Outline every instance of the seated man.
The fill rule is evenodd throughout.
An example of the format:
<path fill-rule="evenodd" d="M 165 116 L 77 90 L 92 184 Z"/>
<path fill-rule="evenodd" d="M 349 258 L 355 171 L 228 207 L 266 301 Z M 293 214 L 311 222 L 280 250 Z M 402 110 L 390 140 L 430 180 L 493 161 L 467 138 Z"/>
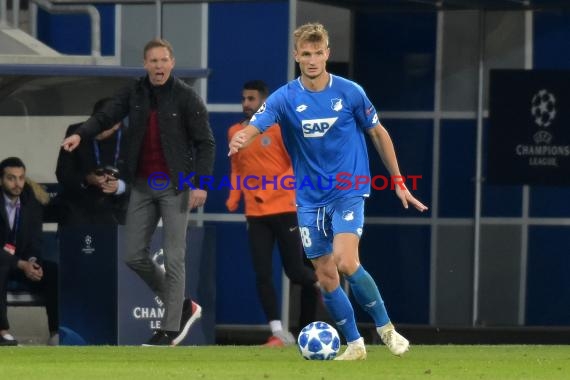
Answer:
<path fill-rule="evenodd" d="M 17 341 L 9 332 L 9 324 L 7 318 L 7 300 L 6 287 L 9 279 L 15 279 L 29 283 L 31 287 L 45 295 L 50 335 L 50 343 L 55 344 L 58 331 L 57 280 L 57 268 L 55 263 L 41 261 L 42 216 L 42 207 L 38 201 L 34 192 L 25 180 L 26 170 L 23 162 L 18 157 L 10 157 L 0 162 L 0 188 L 2 193 L 0 197 L 0 269 L 0 345 L 18 345 Z"/>

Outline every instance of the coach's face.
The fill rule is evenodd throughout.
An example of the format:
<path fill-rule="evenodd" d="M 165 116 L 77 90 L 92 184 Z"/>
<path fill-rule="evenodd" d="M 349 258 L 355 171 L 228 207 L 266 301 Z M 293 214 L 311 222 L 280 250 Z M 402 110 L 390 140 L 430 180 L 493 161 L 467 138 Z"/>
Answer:
<path fill-rule="evenodd" d="M 295 59 L 298 64 L 302 75 L 310 79 L 315 79 L 326 73 L 326 63 L 329 57 L 330 50 L 324 42 L 317 43 L 313 42 L 299 42 L 294 54 Z"/>
<path fill-rule="evenodd" d="M 5 195 L 9 198 L 13 200 L 20 196 L 23 190 L 25 182 L 25 169 L 21 167 L 6 167 L 2 176 L 0 179 L 0 185 Z"/>
<path fill-rule="evenodd" d="M 175 59 L 171 55 L 169 51 L 166 47 L 155 47 L 148 50 L 145 55 L 144 62 L 144 67 L 148 74 L 149 79 L 152 85 L 157 86 L 163 85 L 168 80 L 175 65 Z"/>

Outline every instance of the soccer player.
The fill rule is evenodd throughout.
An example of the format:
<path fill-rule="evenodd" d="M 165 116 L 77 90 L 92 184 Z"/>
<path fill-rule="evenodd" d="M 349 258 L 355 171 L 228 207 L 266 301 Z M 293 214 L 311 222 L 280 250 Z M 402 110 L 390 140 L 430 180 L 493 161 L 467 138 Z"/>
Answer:
<path fill-rule="evenodd" d="M 316 276 L 312 268 L 303 262 L 303 252 L 297 221 L 294 192 L 269 183 L 263 184 L 267 180 L 280 181 L 293 175 L 290 159 L 283 144 L 279 125 L 274 125 L 245 149 L 231 157 L 231 171 L 232 185 L 226 205 L 230 212 L 236 211 L 243 194 L 251 257 L 256 278 L 256 286 L 260 302 L 272 333 L 265 346 L 279 347 L 296 343 L 293 335 L 283 327 L 279 314 L 278 299 L 273 282 L 273 249 L 276 241 L 285 273 L 292 282 L 302 286 L 300 328 L 314 320 L 317 299 Z M 253 80 L 244 83 L 242 93 L 242 107 L 245 119 L 231 126 L 227 133 L 229 138 L 249 124 L 250 119 L 265 100 L 269 92 L 266 84 L 260 80 Z M 238 186 L 240 179 L 249 177 L 246 187 Z"/>
<path fill-rule="evenodd" d="M 312 260 L 322 291 L 324 303 L 348 345 L 346 351 L 335 360 L 362 360 L 366 358 L 366 349 L 356 325 L 354 311 L 348 298 L 340 286 L 339 272 L 344 275 L 357 302 L 373 319 L 381 339 L 394 355 L 403 355 L 409 348 L 409 341 L 397 332 L 391 322 L 375 281 L 360 263 L 358 247 L 364 224 L 364 200 L 370 193 L 370 183 L 347 184 L 346 178 L 370 178 L 369 163 L 364 134 L 369 136 L 392 178 L 401 178 L 393 143 L 388 133 L 379 121 L 375 108 L 358 84 L 327 72 L 326 63 L 330 54 L 328 33 L 322 24 L 309 22 L 294 31 L 294 57 L 300 68 L 300 77 L 286 84 L 271 95 L 245 128 L 233 136 L 229 145 L 229 155 L 235 154 L 257 135 L 275 123 L 280 123 L 285 145 L 291 157 L 296 178 L 296 202 L 301 238 L 307 257 Z M 394 190 L 405 208 L 411 205 L 421 212 L 428 209 L 408 191 L 401 182 Z M 346 179 L 334 182 L 340 174 Z"/>

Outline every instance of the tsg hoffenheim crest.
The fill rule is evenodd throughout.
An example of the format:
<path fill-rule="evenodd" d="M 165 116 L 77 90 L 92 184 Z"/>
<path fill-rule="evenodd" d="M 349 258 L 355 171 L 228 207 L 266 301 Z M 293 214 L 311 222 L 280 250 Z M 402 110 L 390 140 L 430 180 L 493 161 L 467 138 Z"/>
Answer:
<path fill-rule="evenodd" d="M 332 99 L 331 100 L 331 108 L 335 111 L 340 111 L 343 107 L 342 103 L 342 99 L 338 98 L 334 98 Z"/>

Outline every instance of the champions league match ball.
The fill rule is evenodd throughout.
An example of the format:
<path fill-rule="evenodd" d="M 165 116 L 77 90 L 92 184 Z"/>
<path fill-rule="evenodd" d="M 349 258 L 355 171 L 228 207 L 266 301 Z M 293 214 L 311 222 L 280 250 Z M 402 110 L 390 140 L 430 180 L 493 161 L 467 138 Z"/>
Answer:
<path fill-rule="evenodd" d="M 302 356 L 307 360 L 331 360 L 335 358 L 340 348 L 340 339 L 337 330 L 326 322 L 317 321 L 311 323 L 303 328 L 300 333 L 297 340 L 299 350 Z"/>

